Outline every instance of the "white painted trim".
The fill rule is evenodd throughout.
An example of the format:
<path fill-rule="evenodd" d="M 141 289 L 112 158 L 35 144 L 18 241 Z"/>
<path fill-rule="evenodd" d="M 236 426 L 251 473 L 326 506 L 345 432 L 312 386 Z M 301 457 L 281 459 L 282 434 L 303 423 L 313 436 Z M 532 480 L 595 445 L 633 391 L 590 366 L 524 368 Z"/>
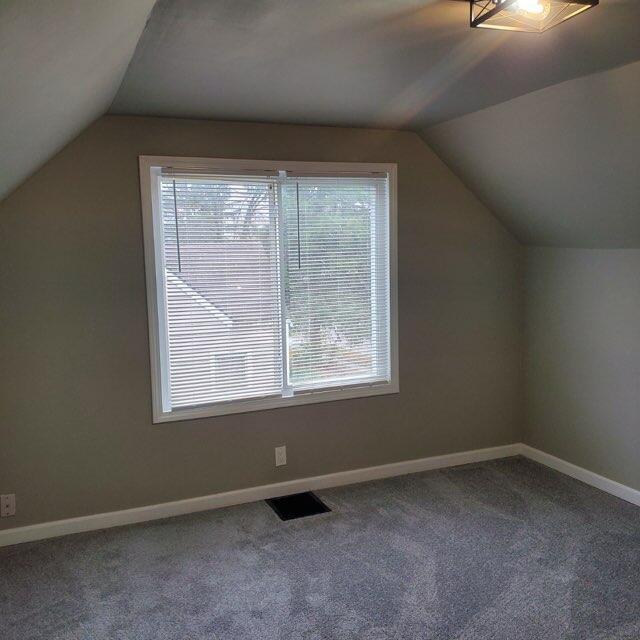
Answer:
<path fill-rule="evenodd" d="M 562 473 L 631 503 L 640 507 L 640 491 L 627 486 L 583 468 L 525 444 L 519 444 L 519 453 L 525 457 L 556 470 Z"/>
<path fill-rule="evenodd" d="M 171 502 L 8 529 L 0 531 L 0 547 L 83 532 L 149 521 L 191 513 L 247 503 L 303 491 L 324 489 L 408 474 L 519 455 L 523 456 L 636 505 L 640 506 L 640 491 L 607 478 L 522 443 L 513 444 L 405 461 L 254 487 Z"/>
<path fill-rule="evenodd" d="M 219 158 L 201 158 L 158 156 L 139 156 L 140 185 L 143 226 L 150 351 L 152 414 L 154 424 L 248 412 L 291 406 L 399 393 L 399 382 L 398 293 L 397 206 L 397 165 L 393 163 L 274 161 Z M 168 359 L 165 316 L 160 316 L 161 309 L 165 309 L 164 260 L 162 249 L 162 225 L 157 223 L 160 193 L 159 180 L 162 168 L 170 168 L 178 171 L 265 174 L 276 177 L 280 171 L 302 175 L 361 176 L 385 173 L 388 177 L 389 238 L 390 354 L 390 381 L 365 381 L 360 384 L 336 384 L 332 389 L 306 390 L 290 395 L 278 395 L 167 410 L 169 403 Z"/>
<path fill-rule="evenodd" d="M 14 528 L 0 531 L 0 547 L 15 544 L 89 531 L 137 523 L 251 502 L 298 492 L 323 489 L 413 473 L 518 455 L 520 445 L 512 444 L 495 447 L 411 460 L 277 483 L 159 504 Z"/>

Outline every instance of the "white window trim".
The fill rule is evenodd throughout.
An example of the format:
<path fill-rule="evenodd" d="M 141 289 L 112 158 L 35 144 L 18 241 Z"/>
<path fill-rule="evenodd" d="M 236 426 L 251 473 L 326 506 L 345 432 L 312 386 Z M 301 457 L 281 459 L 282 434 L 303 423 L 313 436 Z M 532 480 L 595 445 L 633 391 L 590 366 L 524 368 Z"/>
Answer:
<path fill-rule="evenodd" d="M 399 393 L 398 327 L 397 262 L 397 165 L 390 163 L 365 163 L 273 161 L 159 156 L 140 156 L 139 160 L 149 332 L 153 423 L 160 423 L 264 410 L 289 406 Z M 375 173 L 386 173 L 389 178 L 389 242 L 390 312 L 390 357 L 391 379 L 387 382 L 340 386 L 329 389 L 300 391 L 290 396 L 273 396 L 174 409 L 168 412 L 163 410 L 163 399 L 168 398 L 168 390 L 163 383 L 161 366 L 167 366 L 165 350 L 160 346 L 166 342 L 158 314 L 160 308 L 164 309 L 164 289 L 156 279 L 157 267 L 162 268 L 163 257 L 160 225 L 154 225 L 154 211 L 159 205 L 158 191 L 154 188 L 161 169 L 169 167 L 179 170 L 248 173 L 276 173 L 280 171 L 316 175 L 351 175 Z"/>

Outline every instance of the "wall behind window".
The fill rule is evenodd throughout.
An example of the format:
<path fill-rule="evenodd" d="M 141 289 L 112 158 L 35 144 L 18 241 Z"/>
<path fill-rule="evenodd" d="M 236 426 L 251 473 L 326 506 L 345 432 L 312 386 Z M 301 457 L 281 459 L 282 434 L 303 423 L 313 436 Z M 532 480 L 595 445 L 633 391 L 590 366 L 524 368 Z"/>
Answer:
<path fill-rule="evenodd" d="M 0 387 L 0 488 L 18 494 L 19 515 L 0 524 L 3 528 L 144 505 L 338 471 L 519 441 L 522 413 L 522 302 L 521 279 L 522 248 L 415 134 L 406 132 L 318 127 L 224 123 L 155 118 L 107 116 L 97 121 L 0 205 L 0 247 L 2 258 L 0 285 L 0 349 L 3 371 Z M 137 160 L 139 154 L 331 161 L 397 162 L 399 198 L 399 276 L 400 394 L 157 425 L 151 423 L 150 380 L 140 202 Z M 285 443 L 288 449 L 288 466 L 274 468 L 274 447 Z"/>

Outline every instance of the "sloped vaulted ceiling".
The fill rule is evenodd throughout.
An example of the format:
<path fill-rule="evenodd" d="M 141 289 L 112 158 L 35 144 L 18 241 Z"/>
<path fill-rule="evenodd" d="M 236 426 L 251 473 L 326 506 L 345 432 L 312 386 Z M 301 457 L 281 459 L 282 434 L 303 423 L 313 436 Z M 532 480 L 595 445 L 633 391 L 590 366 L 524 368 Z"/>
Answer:
<path fill-rule="evenodd" d="M 97 117 L 105 113 L 359 126 L 381 126 L 426 131 L 425 136 L 524 242 L 617 245 L 636 236 L 637 192 L 633 187 L 632 149 L 638 130 L 634 71 L 611 71 L 612 81 L 588 80 L 586 76 L 640 60 L 640 0 L 601 0 L 599 7 L 542 35 L 469 29 L 467 2 L 454 0 L 157 0 L 2 0 L 0 6 L 0 199 Z M 554 107 L 545 99 L 523 97 L 527 118 L 505 106 L 505 119 L 478 115 L 482 129 L 466 136 L 464 115 L 490 108 L 531 92 L 556 96 Z M 587 154 L 614 157 L 618 171 L 597 159 L 587 168 Z M 554 173 L 539 165 L 555 158 L 562 158 L 562 172 Z M 559 107 L 569 104 L 576 114 L 559 115 Z M 590 182 L 591 192 L 578 185 L 578 179 Z M 508 157 L 512 150 L 532 160 Z M 602 218 L 605 208 L 610 222 L 606 230 Z M 581 83 L 562 88 L 570 80 Z"/>
<path fill-rule="evenodd" d="M 537 245 L 594 248 L 640 247 L 640 61 L 620 68 L 565 82 L 427 129 L 423 134 L 427 141 L 499 218 L 524 242 Z"/>
<path fill-rule="evenodd" d="M 1 0 L 0 5 L 0 199 L 90 123 L 107 110 L 118 88 L 155 0 Z"/>
<path fill-rule="evenodd" d="M 111 110 L 112 113 L 315 124 L 408 128 L 416 130 L 556 83 L 640 59 L 640 0 L 604 0 L 599 7 L 540 36 L 469 28 L 469 3 L 450 0 L 158 0 Z"/>

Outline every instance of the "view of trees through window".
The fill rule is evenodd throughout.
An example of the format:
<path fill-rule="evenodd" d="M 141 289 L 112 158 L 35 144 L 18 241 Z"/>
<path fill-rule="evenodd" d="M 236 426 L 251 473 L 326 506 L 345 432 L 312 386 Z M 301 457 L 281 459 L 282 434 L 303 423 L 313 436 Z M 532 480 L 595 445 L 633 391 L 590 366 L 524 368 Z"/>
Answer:
<path fill-rule="evenodd" d="M 333 180 L 304 179 L 288 183 L 283 190 L 283 203 L 285 219 L 286 273 L 288 285 L 286 289 L 288 317 L 290 321 L 289 340 L 289 357 L 290 377 L 292 385 L 321 382 L 327 380 L 366 376 L 375 374 L 374 354 L 371 345 L 375 330 L 376 312 L 372 257 L 372 226 L 375 222 L 376 186 L 360 180 L 339 181 Z"/>
<path fill-rule="evenodd" d="M 386 183 L 382 180 L 351 178 L 206 178 L 161 179 L 161 193 L 165 266 L 167 274 L 167 308 L 172 390 L 184 404 L 269 394 L 281 386 L 297 388 L 388 376 L 388 261 L 383 258 L 389 241 L 379 211 L 386 203 Z M 197 387 L 202 392 L 196 395 L 186 387 L 194 382 L 193 368 L 201 357 L 203 370 L 224 358 L 226 375 L 219 366 L 207 383 L 201 375 Z M 243 364 L 233 365 L 234 352 Z"/>

